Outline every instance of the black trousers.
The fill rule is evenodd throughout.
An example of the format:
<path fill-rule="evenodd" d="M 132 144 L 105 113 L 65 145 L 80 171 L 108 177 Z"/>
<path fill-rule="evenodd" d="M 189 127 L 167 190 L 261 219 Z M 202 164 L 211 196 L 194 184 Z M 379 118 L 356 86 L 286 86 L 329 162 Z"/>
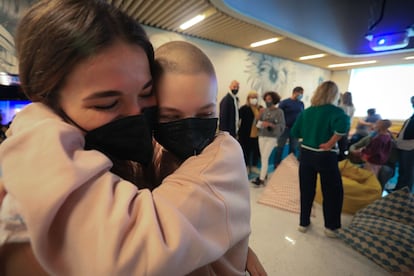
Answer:
<path fill-rule="evenodd" d="M 239 142 L 242 148 L 244 156 L 246 166 L 257 166 L 260 158 L 260 152 L 258 142 L 258 137 L 253 138 L 251 137 L 246 137 L 240 138 L 239 136 Z"/>
<path fill-rule="evenodd" d="M 300 216 L 300 225 L 305 226 L 309 225 L 312 206 L 316 191 L 317 175 L 320 174 L 321 187 L 323 198 L 323 211 L 325 227 L 334 230 L 341 227 L 341 214 L 343 202 L 343 188 L 342 181 L 338 165 L 337 153 L 327 151 L 321 152 L 313 151 L 302 148 L 301 151 L 301 158 L 299 168 L 300 192 L 301 211 Z"/>

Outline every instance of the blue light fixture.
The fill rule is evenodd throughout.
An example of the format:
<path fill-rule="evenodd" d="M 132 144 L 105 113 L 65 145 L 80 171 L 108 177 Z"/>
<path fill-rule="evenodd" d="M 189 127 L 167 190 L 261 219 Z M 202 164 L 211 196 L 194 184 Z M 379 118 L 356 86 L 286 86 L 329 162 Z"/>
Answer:
<path fill-rule="evenodd" d="M 412 27 L 411 27 L 406 30 L 401 32 L 397 32 L 384 34 L 375 35 L 371 34 L 366 36 L 366 38 L 369 42 L 370 48 L 375 51 L 383 51 L 400 49 L 404 48 L 408 46 L 410 37 L 414 36 L 414 31 Z"/>

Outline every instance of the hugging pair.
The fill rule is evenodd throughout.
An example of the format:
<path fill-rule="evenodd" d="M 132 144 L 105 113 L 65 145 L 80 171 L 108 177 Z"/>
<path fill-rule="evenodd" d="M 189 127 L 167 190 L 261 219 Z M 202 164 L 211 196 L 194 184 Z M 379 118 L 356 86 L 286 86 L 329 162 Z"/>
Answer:
<path fill-rule="evenodd" d="M 181 71 L 199 67 L 187 67 L 190 59 L 178 58 L 187 62 L 183 69 L 168 60 L 177 71 L 160 75 L 153 90 L 152 76 L 157 76 L 152 47 L 141 27 L 133 20 L 103 1 L 45 0 L 37 3 L 26 13 L 19 25 L 16 38 L 16 45 L 19 58 L 19 73 L 24 92 L 34 102 L 18 114 L 12 124 L 6 140 L 0 146 L 0 163 L 4 188 L 7 193 L 1 204 L 2 219 L 7 206 L 15 207 L 15 217 L 21 217 L 27 230 L 26 236 L 13 237 L 13 231 L 3 233 L 3 248 L 13 243 L 13 238 L 21 238 L 32 258 L 49 274 L 68 275 L 143 275 L 224 274 L 241 275 L 245 270 L 250 229 L 249 189 L 240 147 L 228 134 L 212 132 L 217 86 L 215 77 L 200 71 Z M 160 122 L 177 121 L 164 127 L 170 135 L 177 124 L 180 131 L 204 118 L 209 124 L 205 135 L 200 135 L 202 143 L 195 147 L 195 153 L 202 151 L 200 155 L 189 158 L 158 186 L 154 184 L 150 167 L 141 164 L 151 163 L 152 140 L 146 115 L 156 103 L 153 91 L 159 92 Z M 179 80 L 196 80 L 191 82 L 194 95 L 185 98 L 187 107 L 198 99 L 203 105 L 189 116 L 171 101 L 163 110 L 161 93 L 163 85 L 180 89 Z M 1 259 L 8 267 L 13 256 L 28 258 L 28 254 L 19 255 L 18 249 L 7 252 Z M 154 136 L 170 141 L 159 127 Z M 181 151 L 176 153 L 178 165 L 188 154 L 181 155 Z M 170 99 L 177 100 L 179 93 Z M 204 96 L 197 94 L 208 91 Z M 16 269 L 28 268 L 21 265 Z M 168 83 L 168 75 L 173 77 Z"/>

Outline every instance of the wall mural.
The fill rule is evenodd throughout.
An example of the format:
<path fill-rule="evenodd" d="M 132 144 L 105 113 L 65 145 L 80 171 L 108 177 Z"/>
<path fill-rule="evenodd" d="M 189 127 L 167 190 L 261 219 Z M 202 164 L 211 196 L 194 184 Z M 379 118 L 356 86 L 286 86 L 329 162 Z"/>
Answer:
<path fill-rule="evenodd" d="M 32 4 L 35 0 L 0 0 L 0 72 L 6 72 L 12 74 L 17 74 L 18 70 L 17 60 L 15 50 L 14 35 L 18 21 L 25 9 Z"/>
<path fill-rule="evenodd" d="M 277 91 L 283 99 L 291 96 L 292 90 L 295 86 L 302 86 L 305 91 L 303 101 L 306 107 L 310 105 L 310 100 L 314 91 L 319 84 L 324 81 L 330 79 L 331 75 L 331 71 L 276 57 L 249 51 L 213 42 L 162 30 L 155 28 L 144 26 L 155 48 L 169 41 L 180 40 L 184 40 L 199 46 L 210 58 L 214 65 L 218 79 L 218 99 L 220 100 L 228 91 L 228 85 L 234 78 L 240 82 L 239 98 L 244 104 L 245 98 L 250 90 L 256 90 L 261 96 L 267 91 Z"/>
<path fill-rule="evenodd" d="M 293 73 L 289 69 L 289 63 L 285 60 L 279 58 L 273 57 L 267 55 L 250 52 L 246 60 L 247 63 L 245 72 L 249 75 L 247 81 L 250 85 L 252 89 L 257 91 L 260 95 L 269 90 L 276 91 L 281 91 L 285 90 L 288 83 L 289 74 Z"/>

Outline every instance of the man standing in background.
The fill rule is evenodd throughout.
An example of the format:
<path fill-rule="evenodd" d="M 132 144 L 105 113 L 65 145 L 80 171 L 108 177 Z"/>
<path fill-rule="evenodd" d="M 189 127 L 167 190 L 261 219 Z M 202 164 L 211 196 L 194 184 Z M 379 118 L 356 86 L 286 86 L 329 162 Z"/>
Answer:
<path fill-rule="evenodd" d="M 230 92 L 228 92 L 226 96 L 224 96 L 220 103 L 219 122 L 219 128 L 220 130 L 229 132 L 231 136 L 236 137 L 238 126 L 239 117 L 238 110 L 238 97 L 236 96 L 239 90 L 239 83 L 237 80 L 233 80 L 229 86 Z"/>
<path fill-rule="evenodd" d="M 298 86 L 293 89 L 291 97 L 284 100 L 279 103 L 279 108 L 283 110 L 286 124 L 285 130 L 282 134 L 278 139 L 277 151 L 275 161 L 275 168 L 279 165 L 282 159 L 283 150 L 286 143 L 287 139 L 289 139 L 289 153 L 293 153 L 296 155 L 298 148 L 298 139 L 294 137 L 290 134 L 290 130 L 299 114 L 304 110 L 304 105 L 301 100 L 303 96 L 304 90 L 302 87 Z"/>
<path fill-rule="evenodd" d="M 399 150 L 399 156 L 398 163 L 399 161 L 398 177 L 398 181 L 395 189 L 397 190 L 408 186 L 408 187 L 413 194 L 414 172 L 414 113 L 410 118 L 405 121 L 401 130 L 397 137 L 396 143 Z M 414 109 L 414 95 L 411 98 L 411 103 Z"/>

